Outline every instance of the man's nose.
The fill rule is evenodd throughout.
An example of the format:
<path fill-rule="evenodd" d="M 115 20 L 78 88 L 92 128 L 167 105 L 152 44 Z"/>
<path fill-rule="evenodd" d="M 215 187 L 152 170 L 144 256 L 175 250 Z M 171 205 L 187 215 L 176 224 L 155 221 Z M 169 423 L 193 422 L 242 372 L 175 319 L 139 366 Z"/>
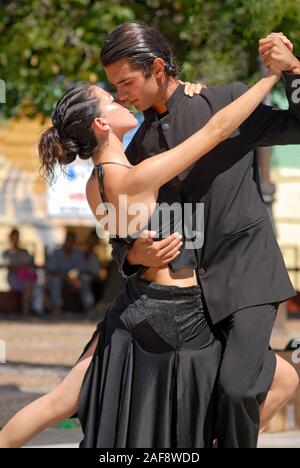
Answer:
<path fill-rule="evenodd" d="M 127 92 L 121 90 L 117 90 L 117 100 L 118 100 L 120 104 L 125 103 L 127 102 L 128 98 Z"/>
<path fill-rule="evenodd" d="M 127 98 L 124 97 L 124 98 L 121 99 L 121 98 L 116 99 L 115 103 L 116 102 L 122 106 L 126 108 L 128 107 L 128 102 Z"/>

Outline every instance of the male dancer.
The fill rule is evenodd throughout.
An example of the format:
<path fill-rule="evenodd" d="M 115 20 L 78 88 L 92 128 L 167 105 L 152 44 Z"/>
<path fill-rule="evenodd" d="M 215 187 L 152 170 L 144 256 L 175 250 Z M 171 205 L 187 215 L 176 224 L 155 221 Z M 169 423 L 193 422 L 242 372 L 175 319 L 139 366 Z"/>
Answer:
<path fill-rule="evenodd" d="M 220 394 L 216 428 L 220 448 L 256 448 L 260 423 L 265 424 L 263 408 L 269 406 L 268 417 L 294 393 L 299 380 L 288 364 L 277 360 L 277 372 L 271 390 L 268 394 L 276 370 L 276 356 L 268 347 L 279 304 L 295 294 L 291 284 L 262 199 L 257 162 L 254 151 L 255 147 L 290 144 L 300 144 L 300 103 L 295 86 L 300 78 L 300 61 L 293 55 L 289 42 L 283 37 L 273 35 L 260 41 L 260 54 L 266 66 L 274 66 L 284 72 L 289 109 L 285 112 L 262 104 L 252 115 L 231 137 L 174 181 L 184 202 L 204 204 L 205 214 L 204 246 L 192 251 L 207 307 L 208 314 L 217 331 L 225 338 L 224 356 L 221 367 L 219 388 Z M 101 60 L 109 80 L 117 88 L 119 99 L 132 104 L 144 114 L 145 120 L 126 151 L 127 157 L 134 164 L 177 145 L 206 124 L 213 114 L 245 92 L 246 88 L 241 82 L 205 90 L 192 99 L 186 97 L 177 79 L 180 69 L 165 38 L 153 29 L 141 23 L 128 23 L 120 26 L 108 36 L 101 51 Z M 132 245 L 121 239 L 112 240 L 114 256 L 124 277 L 140 276 L 149 267 L 170 267 L 174 272 L 183 267 L 178 250 L 178 241 L 172 237 L 158 242 L 141 238 Z M 274 387 L 279 375 L 281 380 L 281 386 Z M 159 202 L 164 202 L 162 191 Z"/>

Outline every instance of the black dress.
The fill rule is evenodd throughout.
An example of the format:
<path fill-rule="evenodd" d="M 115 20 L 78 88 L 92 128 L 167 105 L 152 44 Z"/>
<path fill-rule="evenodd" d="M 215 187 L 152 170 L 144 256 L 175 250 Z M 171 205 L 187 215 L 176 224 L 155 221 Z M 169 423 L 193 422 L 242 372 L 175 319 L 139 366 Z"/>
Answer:
<path fill-rule="evenodd" d="M 80 448 L 212 448 L 215 415 L 216 385 L 222 352 L 221 342 L 215 338 L 205 313 L 201 285 L 187 287 L 169 286 L 162 285 L 139 278 L 128 280 L 124 290 L 119 293 L 83 352 L 87 350 L 96 336 L 100 336 L 91 362 L 85 375 L 80 393 L 78 415 L 84 435 Z"/>

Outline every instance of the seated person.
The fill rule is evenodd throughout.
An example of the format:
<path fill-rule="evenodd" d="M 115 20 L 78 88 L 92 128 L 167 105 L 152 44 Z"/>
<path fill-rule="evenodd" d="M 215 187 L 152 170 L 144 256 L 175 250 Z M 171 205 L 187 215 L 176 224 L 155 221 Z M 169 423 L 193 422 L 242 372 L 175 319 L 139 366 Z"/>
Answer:
<path fill-rule="evenodd" d="M 94 297 L 96 301 L 100 300 L 102 292 L 103 287 L 103 283 L 101 280 L 100 275 L 101 263 L 99 258 L 95 250 L 99 243 L 99 238 L 97 234 L 96 230 L 92 230 L 88 238 L 86 247 L 84 253 L 84 259 L 86 263 L 85 270 L 85 274 L 90 278 L 92 285 L 92 289 Z"/>
<path fill-rule="evenodd" d="M 29 315 L 32 296 L 34 285 L 36 281 L 36 274 L 33 265 L 33 259 L 26 249 L 22 249 L 19 245 L 20 239 L 20 235 L 18 229 L 13 229 L 9 236 L 10 248 L 4 251 L 2 255 L 3 261 L 8 269 L 8 273 L 7 280 L 11 290 L 15 292 L 21 293 L 22 297 L 21 310 L 22 315 Z"/>
<path fill-rule="evenodd" d="M 50 313 L 55 314 L 59 314 L 63 308 L 63 287 L 67 284 L 79 289 L 81 299 L 83 307 L 86 310 L 90 309 L 94 304 L 94 299 L 91 288 L 91 280 L 89 276 L 85 274 L 86 262 L 85 262 L 83 253 L 79 250 L 75 249 L 76 237 L 74 233 L 68 233 L 62 247 L 55 250 L 50 256 L 46 264 L 47 280 L 47 285 L 50 295 Z"/>

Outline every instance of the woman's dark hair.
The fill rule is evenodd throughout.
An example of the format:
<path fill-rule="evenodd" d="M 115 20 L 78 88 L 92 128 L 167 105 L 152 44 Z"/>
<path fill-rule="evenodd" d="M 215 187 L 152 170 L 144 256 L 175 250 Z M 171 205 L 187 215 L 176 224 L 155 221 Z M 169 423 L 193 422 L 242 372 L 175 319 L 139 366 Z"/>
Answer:
<path fill-rule="evenodd" d="M 95 92 L 95 86 L 93 85 L 84 83 L 70 89 L 64 94 L 57 104 L 52 115 L 52 122 L 53 126 L 44 131 L 41 136 L 38 143 L 38 148 L 42 172 L 49 182 L 53 180 L 55 173 L 55 168 L 58 164 L 62 166 L 73 162 L 78 155 L 82 159 L 89 159 L 93 154 L 98 144 L 91 127 L 95 118 L 101 115 L 99 104 L 99 98 Z"/>
<path fill-rule="evenodd" d="M 153 28 L 142 22 L 129 22 L 119 26 L 109 34 L 104 43 L 100 53 L 100 59 L 103 66 L 110 65 L 118 60 L 126 57 L 131 65 L 135 69 L 142 69 L 146 78 L 150 78 L 152 71 L 152 66 L 153 62 L 156 58 L 160 58 L 164 60 L 166 73 L 171 76 L 176 77 L 180 74 L 181 68 L 176 61 L 172 47 L 164 36 Z"/>

